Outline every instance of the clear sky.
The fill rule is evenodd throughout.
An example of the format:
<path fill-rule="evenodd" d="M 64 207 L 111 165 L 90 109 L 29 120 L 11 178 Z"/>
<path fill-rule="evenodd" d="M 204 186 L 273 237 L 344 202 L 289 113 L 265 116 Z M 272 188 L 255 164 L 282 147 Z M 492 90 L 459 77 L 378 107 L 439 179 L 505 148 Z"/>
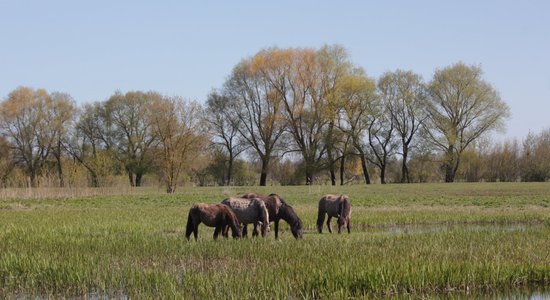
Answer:
<path fill-rule="evenodd" d="M 107 99 L 115 90 L 155 90 L 167 95 L 179 95 L 204 102 L 210 89 L 220 87 L 235 65 L 241 60 L 266 47 L 319 47 L 325 44 L 339 44 L 348 49 L 354 62 L 364 68 L 371 77 L 377 77 L 384 72 L 398 68 L 417 72 L 429 81 L 434 70 L 461 61 L 482 66 L 486 80 L 496 88 L 513 113 L 504 136 L 522 138 L 530 131 L 537 133 L 550 127 L 550 1 L 233 1 L 48 1 L 0 0 L 0 98 L 4 98 L 19 85 L 70 93 L 78 103 Z"/>

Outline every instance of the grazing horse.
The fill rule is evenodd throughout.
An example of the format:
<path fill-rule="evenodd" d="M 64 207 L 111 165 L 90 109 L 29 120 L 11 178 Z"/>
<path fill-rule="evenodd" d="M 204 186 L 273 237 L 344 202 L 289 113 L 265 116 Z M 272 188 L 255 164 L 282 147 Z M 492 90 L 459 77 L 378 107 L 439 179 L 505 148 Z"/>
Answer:
<path fill-rule="evenodd" d="M 282 219 L 286 221 L 291 227 L 291 231 L 296 240 L 297 239 L 302 238 L 302 222 L 295 212 L 292 206 L 286 203 L 285 200 L 276 194 L 271 194 L 267 196 L 254 193 L 248 193 L 242 196 L 244 198 L 257 198 L 262 200 L 265 204 L 268 210 L 269 214 L 269 221 L 274 222 L 275 228 L 275 238 L 278 238 L 279 221 Z M 243 227 L 243 236 L 246 230 Z"/>
<path fill-rule="evenodd" d="M 242 198 L 235 198 L 231 197 L 222 201 L 222 203 L 230 207 L 235 213 L 240 224 L 245 226 L 251 223 L 256 225 L 261 224 L 261 233 L 264 238 L 269 232 L 269 213 L 264 202 L 259 199 L 255 198 L 250 199 Z M 253 232 L 253 236 L 258 236 L 258 231 L 256 230 Z M 246 229 L 243 229 L 243 235 L 245 235 Z M 226 235 L 227 228 L 224 233 Z"/>
<path fill-rule="evenodd" d="M 241 237 L 242 233 L 238 221 L 237 217 L 230 207 L 222 204 L 211 204 L 197 203 L 189 211 L 185 237 L 188 241 L 193 232 L 196 241 L 198 234 L 198 226 L 201 222 L 210 227 L 215 227 L 214 235 L 213 236 L 216 240 L 218 236 L 226 227 L 231 227 L 233 237 Z"/>
<path fill-rule="evenodd" d="M 348 195 L 343 195 L 337 196 L 328 194 L 321 198 L 319 202 L 317 225 L 318 232 L 322 234 L 322 229 L 324 221 L 325 215 L 326 213 L 328 215 L 327 226 L 330 233 L 332 233 L 332 230 L 330 222 L 332 217 L 338 217 L 338 232 L 340 235 L 342 227 L 346 226 L 349 234 L 350 232 L 350 220 L 352 211 L 351 206 Z"/>

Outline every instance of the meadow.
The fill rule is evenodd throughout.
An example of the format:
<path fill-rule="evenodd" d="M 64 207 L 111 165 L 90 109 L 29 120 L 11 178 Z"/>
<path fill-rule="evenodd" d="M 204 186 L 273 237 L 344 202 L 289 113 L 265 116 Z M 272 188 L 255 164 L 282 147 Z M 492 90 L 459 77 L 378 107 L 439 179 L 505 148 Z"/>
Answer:
<path fill-rule="evenodd" d="M 5 190 L 0 192 L 0 297 L 40 297 L 234 299 L 311 299 L 409 297 L 415 298 L 445 296 L 491 295 L 535 290 L 550 295 L 545 288 L 550 281 L 550 183 L 455 183 L 451 184 L 413 184 L 407 185 L 262 187 L 184 187 L 169 195 L 158 189 L 111 190 L 100 193 L 96 190 Z M 199 241 L 185 241 L 184 230 L 189 208 L 195 202 L 218 203 L 226 197 L 250 192 L 267 193 L 276 192 L 295 208 L 305 227 L 303 240 L 294 240 L 286 223 L 281 223 L 280 239 L 275 241 L 273 233 L 267 238 L 226 239 L 212 240 L 213 228 L 199 226 Z M 353 208 L 350 234 L 329 234 L 325 226 L 323 234 L 316 233 L 317 201 L 326 193 L 349 194 Z"/>

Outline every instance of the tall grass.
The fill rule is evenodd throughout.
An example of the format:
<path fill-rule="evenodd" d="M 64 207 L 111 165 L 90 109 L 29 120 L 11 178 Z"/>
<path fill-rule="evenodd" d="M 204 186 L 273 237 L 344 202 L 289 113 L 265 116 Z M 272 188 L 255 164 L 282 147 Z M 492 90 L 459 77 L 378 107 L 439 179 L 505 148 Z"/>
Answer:
<path fill-rule="evenodd" d="M 0 200 L 0 296 L 88 296 L 101 295 L 149 298 L 255 298 L 317 298 L 382 297 L 390 295 L 422 295 L 428 293 L 467 293 L 550 285 L 550 210 L 547 206 L 550 184 L 470 184 L 442 185 L 402 185 L 336 188 L 296 187 L 254 189 L 263 193 L 277 192 L 295 207 L 307 229 L 303 240 L 295 241 L 285 223 L 279 242 L 273 239 L 212 240 L 213 229 L 200 226 L 198 242 L 188 242 L 182 237 L 187 211 L 194 202 L 219 202 L 227 195 L 238 195 L 251 189 L 247 188 L 189 188 L 170 196 L 153 190 L 142 194 L 84 197 L 9 198 Z M 354 208 L 352 219 L 352 235 L 318 234 L 314 232 L 317 200 L 326 192 L 350 194 Z M 403 230 L 390 230 L 397 225 Z"/>

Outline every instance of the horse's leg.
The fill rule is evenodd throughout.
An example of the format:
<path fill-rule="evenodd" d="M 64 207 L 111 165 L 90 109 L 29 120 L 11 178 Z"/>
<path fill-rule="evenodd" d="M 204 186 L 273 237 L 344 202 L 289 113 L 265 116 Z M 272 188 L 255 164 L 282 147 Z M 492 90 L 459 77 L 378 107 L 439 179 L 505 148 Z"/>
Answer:
<path fill-rule="evenodd" d="M 192 232 L 193 232 L 194 228 L 194 223 L 193 218 L 190 213 L 187 221 L 185 237 L 188 241 L 189 240 Z"/>
<path fill-rule="evenodd" d="M 347 222 L 347 229 L 349 235 L 350 233 L 350 219 L 348 219 Z"/>
<path fill-rule="evenodd" d="M 214 240 L 217 240 L 218 236 L 220 232 L 221 230 L 222 232 L 222 227 L 221 225 L 217 225 L 215 228 L 213 236 Z"/>
<path fill-rule="evenodd" d="M 317 228 L 319 233 L 322 233 L 322 230 L 325 217 L 325 213 L 326 213 L 324 209 L 320 203 L 319 205 L 317 223 Z"/>
<path fill-rule="evenodd" d="M 194 226 L 193 232 L 195 240 L 199 239 L 198 238 L 198 227 L 199 223 L 196 223 Z"/>
<path fill-rule="evenodd" d="M 257 237 L 259 235 L 258 224 L 259 223 L 253 223 L 253 231 L 252 235 L 253 237 Z"/>
<path fill-rule="evenodd" d="M 328 215 L 328 218 L 326 223 L 328 228 L 329 232 L 332 233 L 331 222 L 330 224 L 332 217 L 333 216 Z"/>
<path fill-rule="evenodd" d="M 279 220 L 275 220 L 274 222 L 275 238 L 276 239 L 278 239 L 278 234 L 279 224 Z"/>
<path fill-rule="evenodd" d="M 242 231 L 242 237 L 247 237 L 247 224 L 243 224 Z"/>

